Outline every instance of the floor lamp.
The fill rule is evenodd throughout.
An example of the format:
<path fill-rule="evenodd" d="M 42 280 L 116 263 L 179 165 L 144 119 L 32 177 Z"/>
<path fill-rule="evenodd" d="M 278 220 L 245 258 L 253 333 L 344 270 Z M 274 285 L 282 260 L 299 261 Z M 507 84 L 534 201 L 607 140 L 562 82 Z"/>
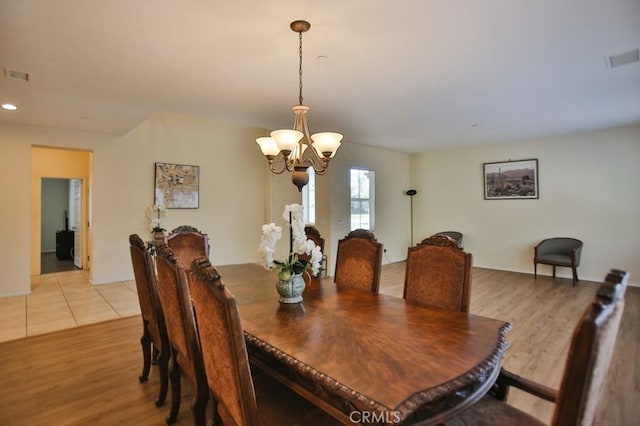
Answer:
<path fill-rule="evenodd" d="M 410 189 L 406 191 L 406 195 L 410 195 L 411 204 L 411 208 L 410 206 L 411 212 L 411 221 L 410 219 L 411 227 L 411 246 L 413 246 L 413 196 L 417 194 L 417 191 L 414 189 Z"/>

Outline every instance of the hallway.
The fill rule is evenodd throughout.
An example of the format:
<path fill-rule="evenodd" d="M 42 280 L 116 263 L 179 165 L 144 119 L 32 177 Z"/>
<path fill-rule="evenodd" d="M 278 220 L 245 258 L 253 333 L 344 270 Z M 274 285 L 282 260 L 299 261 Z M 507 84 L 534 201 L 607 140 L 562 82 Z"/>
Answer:
<path fill-rule="evenodd" d="M 41 274 L 48 274 L 57 272 L 72 271 L 76 269 L 73 262 L 73 259 L 59 260 L 54 252 L 48 252 L 46 253 L 41 253 Z"/>

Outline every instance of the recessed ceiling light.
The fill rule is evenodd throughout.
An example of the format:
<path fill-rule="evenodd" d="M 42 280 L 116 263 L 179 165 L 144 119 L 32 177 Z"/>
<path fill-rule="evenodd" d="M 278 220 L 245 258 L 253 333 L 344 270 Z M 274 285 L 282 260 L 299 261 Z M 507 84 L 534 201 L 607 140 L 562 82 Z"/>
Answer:
<path fill-rule="evenodd" d="M 19 108 L 16 105 L 8 103 L 3 103 L 2 105 L 2 109 L 9 111 L 15 111 Z"/>

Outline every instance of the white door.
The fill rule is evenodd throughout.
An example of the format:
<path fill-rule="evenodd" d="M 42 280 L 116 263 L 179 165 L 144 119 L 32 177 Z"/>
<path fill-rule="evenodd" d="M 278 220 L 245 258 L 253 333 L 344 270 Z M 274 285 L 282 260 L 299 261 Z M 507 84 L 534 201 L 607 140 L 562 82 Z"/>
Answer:
<path fill-rule="evenodd" d="M 71 223 L 71 228 L 74 232 L 74 265 L 82 270 L 83 265 L 82 262 L 82 210 L 81 208 L 82 204 L 82 180 L 78 179 L 71 179 L 70 184 L 71 188 L 70 195 L 70 211 L 72 212 Z"/>

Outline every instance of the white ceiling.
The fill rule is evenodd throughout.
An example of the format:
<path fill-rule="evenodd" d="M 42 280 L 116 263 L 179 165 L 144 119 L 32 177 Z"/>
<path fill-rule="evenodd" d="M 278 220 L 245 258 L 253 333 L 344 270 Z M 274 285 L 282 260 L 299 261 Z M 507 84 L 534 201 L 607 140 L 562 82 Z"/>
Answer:
<path fill-rule="evenodd" d="M 290 108 L 298 102 L 298 37 L 288 26 L 295 18 L 311 21 L 311 30 L 303 36 L 304 101 L 309 107 L 310 132 L 335 131 L 344 133 L 346 141 L 412 152 L 438 147 L 512 141 L 640 123 L 640 62 L 614 68 L 606 67 L 606 57 L 640 48 L 640 0 L 335 0 L 227 0 L 0 0 L 0 67 L 30 73 L 29 83 L 0 76 L 0 102 L 13 102 L 21 108 L 15 112 L 0 111 L 0 121 L 85 130 L 122 135 L 156 112 L 167 111 L 208 117 L 265 128 L 292 127 L 293 117 Z"/>

